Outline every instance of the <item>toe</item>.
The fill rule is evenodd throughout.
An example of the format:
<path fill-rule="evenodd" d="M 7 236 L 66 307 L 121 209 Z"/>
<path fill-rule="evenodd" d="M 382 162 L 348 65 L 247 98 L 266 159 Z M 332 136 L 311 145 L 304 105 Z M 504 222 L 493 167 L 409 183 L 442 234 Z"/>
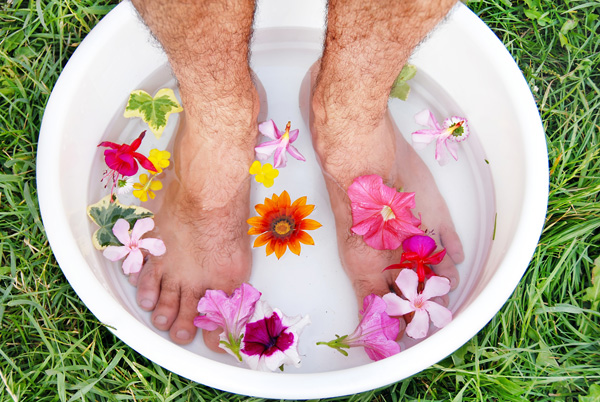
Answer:
<path fill-rule="evenodd" d="M 354 278 L 353 283 L 354 289 L 356 294 L 359 311 L 362 310 L 363 302 L 365 297 L 371 294 L 375 294 L 381 296 L 390 292 L 390 286 L 387 281 L 384 275 L 378 274 L 380 275 L 372 275 L 358 278 Z"/>
<path fill-rule="evenodd" d="M 436 275 L 442 276 L 447 278 L 450 280 L 451 290 L 453 290 L 458 286 L 459 282 L 459 275 L 456 266 L 451 258 L 447 254 L 440 264 L 434 266 L 433 269 Z"/>
<path fill-rule="evenodd" d="M 210 350 L 221 353 L 224 353 L 225 351 L 219 347 L 220 337 L 222 330 L 218 329 L 219 330 L 209 331 L 203 330 L 203 338 L 206 345 Z"/>
<path fill-rule="evenodd" d="M 178 314 L 170 329 L 170 338 L 176 343 L 181 345 L 190 343 L 195 337 L 197 330 L 193 323 L 194 318 L 198 315 L 197 307 L 199 298 L 194 295 L 193 292 L 182 292 L 179 304 Z"/>
<path fill-rule="evenodd" d="M 162 330 L 169 330 L 178 315 L 180 306 L 180 291 L 179 287 L 173 286 L 169 286 L 168 282 L 163 281 L 158 301 L 152 315 L 152 322 L 157 329 Z"/>
<path fill-rule="evenodd" d="M 140 273 L 130 275 L 129 282 L 138 287 L 136 298 L 138 304 L 144 311 L 150 311 L 154 309 L 158 300 L 160 292 L 160 285 L 161 275 L 159 274 L 157 266 L 153 265 L 151 261 L 145 264 Z"/>
<path fill-rule="evenodd" d="M 454 228 L 449 229 L 445 229 L 441 230 L 440 239 L 441 244 L 447 251 L 448 255 L 456 265 L 464 261 L 464 254 L 462 244 L 459 237 Z"/>

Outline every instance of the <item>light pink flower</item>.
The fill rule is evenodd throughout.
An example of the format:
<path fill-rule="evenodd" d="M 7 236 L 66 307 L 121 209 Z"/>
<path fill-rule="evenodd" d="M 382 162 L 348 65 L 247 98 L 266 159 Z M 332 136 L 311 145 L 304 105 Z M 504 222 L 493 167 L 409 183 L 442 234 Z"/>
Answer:
<path fill-rule="evenodd" d="M 450 283 L 448 279 L 440 276 L 434 276 L 430 278 L 425 282 L 425 286 L 422 293 L 418 293 L 417 288 L 419 283 L 417 274 L 413 271 L 409 269 L 404 269 L 399 274 L 395 282 L 402 293 L 404 299 L 393 293 L 389 293 L 383 296 L 383 300 L 386 302 L 387 306 L 386 312 L 392 316 L 399 316 L 414 312 L 413 320 L 406 326 L 406 334 L 415 339 L 424 338 L 428 333 L 430 325 L 429 320 L 437 327 L 441 328 L 448 324 L 452 319 L 452 313 L 446 308 L 430 300 L 435 297 L 443 296 L 450 291 Z"/>
<path fill-rule="evenodd" d="M 351 206 L 353 223 L 352 232 L 362 235 L 366 244 L 378 250 L 391 249 L 397 249 L 405 238 L 425 233 L 417 227 L 422 223 L 412 214 L 411 209 L 415 207 L 414 193 L 408 193 L 400 192 L 384 184 L 382 178 L 376 175 L 368 175 L 356 178 L 348 189 L 348 195 L 351 201 Z"/>
<path fill-rule="evenodd" d="M 280 310 L 271 308 L 266 302 L 261 301 L 256 304 L 256 309 L 252 318 L 247 325 L 240 352 L 244 361 L 253 369 L 264 371 L 275 371 L 283 365 L 292 365 L 299 368 L 301 361 L 298 349 L 298 342 L 300 333 L 306 325 L 311 324 L 308 316 L 287 317 Z"/>
<path fill-rule="evenodd" d="M 103 252 L 103 256 L 112 261 L 116 261 L 125 258 L 122 267 L 125 274 L 136 273 L 140 271 L 143 264 L 143 255 L 141 249 L 145 249 L 151 254 L 155 256 L 161 256 L 167 251 L 163 240 L 152 238 L 140 239 L 144 234 L 150 231 L 154 228 L 154 222 L 152 218 L 144 218 L 136 221 L 130 235 L 129 234 L 130 225 L 126 219 L 119 218 L 111 230 L 123 246 L 108 246 Z"/>
<path fill-rule="evenodd" d="M 259 124 L 258 128 L 261 133 L 266 136 L 274 140 L 265 142 L 255 147 L 255 151 L 258 159 L 262 161 L 266 160 L 270 155 L 274 153 L 274 168 L 285 167 L 287 163 L 287 159 L 286 152 L 296 159 L 302 161 L 306 160 L 292 144 L 298 138 L 299 129 L 290 130 L 291 122 L 287 122 L 285 132 L 279 131 L 273 120 L 270 120 Z"/>
<path fill-rule="evenodd" d="M 255 310 L 255 306 L 261 295 L 261 293 L 249 284 L 244 283 L 234 291 L 230 297 L 223 290 L 207 290 L 205 294 L 200 300 L 197 308 L 200 315 L 194 319 L 194 325 L 200 328 L 211 331 L 222 327 L 223 331 L 220 335 L 220 347 L 229 353 L 241 360 L 239 352 L 241 341 L 247 322 L 252 316 Z"/>
<path fill-rule="evenodd" d="M 391 318 L 386 312 L 386 304 L 381 297 L 372 294 L 365 297 L 363 301 L 363 309 L 360 311 L 361 319 L 357 327 L 352 334 L 339 337 L 329 342 L 320 342 L 316 344 L 327 345 L 341 352 L 342 354 L 347 355 L 343 348 L 348 348 L 362 346 L 370 359 L 376 361 L 391 356 L 400 352 L 400 347 L 396 340 L 399 333 L 399 319 Z"/>
<path fill-rule="evenodd" d="M 467 139 L 469 135 L 469 130 L 466 118 L 455 116 L 445 119 L 442 126 L 439 125 L 432 112 L 426 109 L 420 112 L 415 115 L 415 120 L 419 125 L 430 127 L 430 129 L 419 130 L 412 133 L 412 137 L 413 145 L 417 148 L 423 147 L 435 140 L 436 140 L 435 158 L 440 165 L 446 165 L 450 160 L 447 152 L 456 160 L 458 160 L 458 143 Z"/>

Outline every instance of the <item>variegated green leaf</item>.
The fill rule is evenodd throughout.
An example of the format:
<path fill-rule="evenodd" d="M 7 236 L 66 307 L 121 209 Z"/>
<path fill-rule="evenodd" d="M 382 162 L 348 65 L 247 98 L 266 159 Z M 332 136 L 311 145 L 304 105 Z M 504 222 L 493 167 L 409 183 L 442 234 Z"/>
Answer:
<path fill-rule="evenodd" d="M 128 118 L 133 117 L 139 117 L 143 119 L 157 138 L 160 138 L 167 124 L 169 117 L 172 113 L 177 113 L 182 111 L 183 109 L 177 100 L 173 91 L 169 88 L 163 88 L 158 91 L 154 97 L 142 90 L 133 91 L 130 95 L 127 105 L 125 109 L 124 116 Z"/>

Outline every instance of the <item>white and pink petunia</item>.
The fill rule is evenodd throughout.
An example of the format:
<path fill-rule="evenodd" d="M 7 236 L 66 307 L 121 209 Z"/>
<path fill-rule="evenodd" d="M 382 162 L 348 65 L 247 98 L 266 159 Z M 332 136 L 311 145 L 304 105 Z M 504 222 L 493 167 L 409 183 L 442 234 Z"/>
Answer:
<path fill-rule="evenodd" d="M 412 214 L 411 209 L 415 207 L 415 194 L 400 192 L 393 188 L 386 186 L 379 175 L 368 175 L 356 178 L 348 189 L 348 195 L 350 199 L 353 223 L 352 232 L 362 236 L 366 244 L 375 249 L 382 250 L 388 250 L 397 249 L 406 238 L 424 233 L 419 227 L 421 221 Z"/>
<path fill-rule="evenodd" d="M 423 291 L 419 294 L 418 289 L 419 282 L 417 273 L 410 269 L 403 269 L 399 274 L 395 282 L 403 295 L 404 299 L 393 293 L 389 293 L 383 296 L 383 300 L 386 302 L 387 306 L 386 312 L 391 316 L 400 316 L 414 312 L 413 320 L 406 326 L 406 334 L 415 339 L 419 339 L 424 338 L 428 334 L 430 326 L 430 320 L 436 327 L 441 328 L 448 324 L 452 319 L 452 314 L 450 310 L 431 300 L 433 298 L 445 295 L 450 291 L 450 283 L 448 279 L 440 276 L 433 276 L 426 281 Z"/>
<path fill-rule="evenodd" d="M 220 347 L 240 360 L 242 360 L 239 351 L 246 324 L 252 316 L 255 310 L 255 306 L 261 295 L 261 293 L 252 286 L 246 283 L 244 283 L 229 296 L 223 290 L 207 290 L 205 294 L 199 301 L 197 308 L 200 315 L 194 319 L 194 325 L 205 330 L 212 331 L 220 328 L 224 330 L 220 335 Z"/>
<path fill-rule="evenodd" d="M 166 247 L 162 240 L 154 238 L 140 238 L 146 233 L 150 231 L 154 228 L 154 222 L 152 218 L 144 218 L 136 221 L 130 235 L 129 233 L 130 225 L 126 219 L 119 218 L 112 229 L 113 233 L 124 246 L 108 246 L 103 252 L 104 257 L 112 261 L 117 261 L 125 258 L 122 267 L 124 274 L 136 273 L 140 271 L 143 264 L 143 254 L 141 250 L 144 249 L 154 256 L 162 256 L 166 251 Z"/>
<path fill-rule="evenodd" d="M 269 120 L 258 125 L 259 132 L 274 141 L 264 142 L 255 147 L 257 159 L 264 161 L 274 153 L 274 159 L 273 168 L 285 167 L 287 163 L 287 152 L 296 159 L 302 161 L 306 160 L 292 144 L 298 137 L 299 129 L 291 130 L 291 122 L 287 123 L 284 133 L 278 129 L 273 120 Z"/>
<path fill-rule="evenodd" d="M 415 148 L 420 148 L 424 147 L 433 141 L 436 140 L 435 158 L 440 165 L 446 165 L 450 160 L 449 154 L 456 160 L 458 160 L 458 143 L 466 140 L 469 135 L 469 129 L 466 118 L 455 116 L 445 119 L 441 127 L 431 111 L 427 109 L 420 112 L 415 115 L 415 121 L 420 125 L 430 127 L 430 129 L 419 130 L 412 133 L 412 141 Z"/>
<path fill-rule="evenodd" d="M 292 365 L 299 368 L 301 362 L 298 347 L 299 336 L 306 325 L 311 324 L 308 316 L 287 317 L 278 309 L 271 308 L 265 301 L 260 301 L 256 304 L 256 308 L 252 318 L 246 325 L 245 333 L 242 342 L 242 347 L 240 351 L 243 360 L 253 369 L 264 371 L 274 371 L 285 365 Z"/>

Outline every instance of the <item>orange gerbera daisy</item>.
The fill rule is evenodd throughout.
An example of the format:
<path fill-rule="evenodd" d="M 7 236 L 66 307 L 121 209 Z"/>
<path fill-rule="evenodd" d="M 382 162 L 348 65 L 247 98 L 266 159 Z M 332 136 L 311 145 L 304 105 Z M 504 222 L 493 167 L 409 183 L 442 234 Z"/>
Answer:
<path fill-rule="evenodd" d="M 301 250 L 300 242 L 307 245 L 314 245 L 314 239 L 304 230 L 313 230 L 322 226 L 319 222 L 306 218 L 314 209 L 314 205 L 306 205 L 307 197 L 301 197 L 292 203 L 287 192 L 283 191 L 280 196 L 273 194 L 272 198 L 265 198 L 265 204 L 258 204 L 254 207 L 260 216 L 252 217 L 246 221 L 252 226 L 247 233 L 251 235 L 261 235 L 254 241 L 254 247 L 260 247 L 266 244 L 266 252 L 267 256 L 274 252 L 278 259 L 283 256 L 288 247 L 292 253 L 299 255 Z"/>

